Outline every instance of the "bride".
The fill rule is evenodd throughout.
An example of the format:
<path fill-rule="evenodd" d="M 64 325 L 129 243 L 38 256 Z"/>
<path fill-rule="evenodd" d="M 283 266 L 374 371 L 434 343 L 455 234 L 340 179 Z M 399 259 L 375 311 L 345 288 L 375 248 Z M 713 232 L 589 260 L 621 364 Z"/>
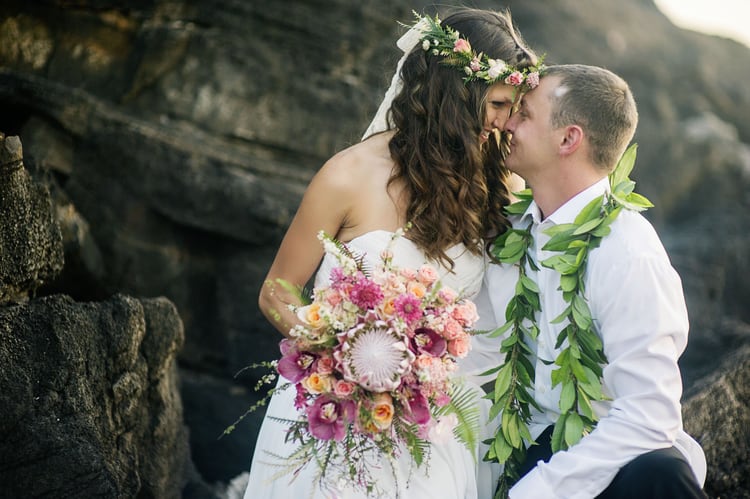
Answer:
<path fill-rule="evenodd" d="M 262 312 L 281 334 L 287 336 L 298 318 L 285 306 L 296 299 L 281 287 L 267 284 L 280 279 L 303 287 L 317 269 L 315 285 L 325 284 L 332 262 L 316 236 L 322 230 L 334 236 L 370 262 L 377 261 L 396 230 L 410 224 L 406 237 L 398 238 L 392 250 L 395 266 L 416 268 L 427 262 L 439 267 L 443 283 L 472 297 L 478 292 L 484 272 L 484 241 L 504 231 L 509 224 L 500 209 L 509 202 L 511 176 L 501 164 L 506 137 L 500 134 L 525 79 L 535 68 L 537 58 L 522 42 L 507 13 L 461 8 L 445 19 L 435 33 L 423 19 L 398 41 L 405 53 L 379 111 L 362 141 L 334 155 L 311 180 L 269 271 L 258 301 Z M 377 485 L 391 497 L 418 498 L 483 498 L 493 496 L 493 474 L 478 448 L 473 455 L 456 439 L 433 447 L 428 467 L 415 468 L 408 452 L 401 452 L 392 470 L 386 459 Z M 361 493 L 344 485 L 336 493 L 318 489 L 312 462 L 295 475 L 276 476 L 279 470 L 269 453 L 279 456 L 291 454 L 296 445 L 284 442 L 287 426 L 273 418 L 297 419 L 293 390 L 278 391 L 271 399 L 257 440 L 245 498 L 363 497 Z M 468 375 L 482 371 L 481 353 L 475 347 L 461 373 Z M 440 36 L 451 36 L 451 29 L 459 33 L 461 39 L 446 51 L 439 51 Z M 449 54 L 462 51 L 467 55 L 474 77 Z"/>

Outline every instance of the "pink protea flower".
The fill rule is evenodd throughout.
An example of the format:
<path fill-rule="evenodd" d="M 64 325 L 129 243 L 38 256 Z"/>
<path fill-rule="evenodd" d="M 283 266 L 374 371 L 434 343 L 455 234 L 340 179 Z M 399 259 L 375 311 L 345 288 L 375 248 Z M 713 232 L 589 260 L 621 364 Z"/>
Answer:
<path fill-rule="evenodd" d="M 397 316 L 400 317 L 409 324 L 410 324 L 420 319 L 422 315 L 421 300 L 412 294 L 410 293 L 406 293 L 397 297 L 394 303 L 394 310 Z"/>
<path fill-rule="evenodd" d="M 375 392 L 382 392 L 394 390 L 399 386 L 403 374 L 407 373 L 415 357 L 406 344 L 408 339 L 397 332 L 384 321 L 374 321 L 370 323 L 361 323 L 348 331 L 339 334 L 340 348 L 333 354 L 340 364 L 346 380 L 361 385 L 366 389 Z"/>
<path fill-rule="evenodd" d="M 355 282 L 350 291 L 350 300 L 356 305 L 363 310 L 374 309 L 380 303 L 383 298 L 383 292 L 379 285 L 370 279 L 364 277 Z"/>
<path fill-rule="evenodd" d="M 346 425 L 353 421 L 354 413 L 355 410 L 353 401 L 337 401 L 325 396 L 319 396 L 312 405 L 306 409 L 310 433 L 315 437 L 322 440 L 334 440 L 339 441 L 343 439 L 346 433 Z"/>
<path fill-rule="evenodd" d="M 433 330 L 429 328 L 417 328 L 411 341 L 412 343 L 412 347 L 416 353 L 428 353 L 435 357 L 440 357 L 446 352 L 447 346 L 446 340 Z"/>

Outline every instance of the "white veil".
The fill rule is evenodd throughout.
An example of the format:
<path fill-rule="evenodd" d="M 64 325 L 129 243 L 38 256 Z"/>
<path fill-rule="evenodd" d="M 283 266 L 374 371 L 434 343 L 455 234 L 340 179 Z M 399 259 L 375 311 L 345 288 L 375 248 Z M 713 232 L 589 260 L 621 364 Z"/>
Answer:
<path fill-rule="evenodd" d="M 420 40 L 424 28 L 428 27 L 428 23 L 426 19 L 421 19 L 418 23 L 411 27 L 403 36 L 399 38 L 396 44 L 402 50 L 403 55 L 397 63 L 396 70 L 392 78 L 390 87 L 388 88 L 382 101 L 374 117 L 363 136 L 361 140 L 364 140 L 374 134 L 379 133 L 388 129 L 387 114 L 393 100 L 402 87 L 402 81 L 400 75 L 401 68 L 407 56 Z"/>

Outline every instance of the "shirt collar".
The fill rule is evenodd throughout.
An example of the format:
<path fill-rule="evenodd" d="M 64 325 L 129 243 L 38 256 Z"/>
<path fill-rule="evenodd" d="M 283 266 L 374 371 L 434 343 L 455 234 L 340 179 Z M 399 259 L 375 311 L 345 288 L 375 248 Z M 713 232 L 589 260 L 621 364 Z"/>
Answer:
<path fill-rule="evenodd" d="M 566 223 L 572 223 L 584 207 L 593 199 L 609 191 L 609 178 L 606 176 L 590 186 L 573 197 L 561 206 L 546 219 L 550 222 L 556 225 Z M 521 217 L 519 221 L 522 226 L 527 225 L 530 216 L 536 225 L 542 222 L 542 214 L 536 202 L 532 200 L 530 205 Z"/>

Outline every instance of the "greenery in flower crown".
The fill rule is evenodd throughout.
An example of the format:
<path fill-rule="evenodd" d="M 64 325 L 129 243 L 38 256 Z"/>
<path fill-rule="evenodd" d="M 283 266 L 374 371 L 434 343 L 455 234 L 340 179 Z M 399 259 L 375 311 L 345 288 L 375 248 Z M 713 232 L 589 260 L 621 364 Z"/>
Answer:
<path fill-rule="evenodd" d="M 539 85 L 539 80 L 545 69 L 541 58 L 536 65 L 525 68 L 517 68 L 500 59 L 493 59 L 483 53 L 478 54 L 473 50 L 469 41 L 461 37 L 459 32 L 448 26 L 443 27 L 438 16 L 432 17 L 428 16 L 423 17 L 414 11 L 417 21 L 414 26 L 421 29 L 422 35 L 420 39 L 422 49 L 444 57 L 443 63 L 457 68 L 464 72 L 464 82 L 482 80 L 489 84 L 500 82 L 519 88 L 532 89 Z"/>
<path fill-rule="evenodd" d="M 637 147 L 635 143 L 626 151 L 609 177 L 611 191 L 591 201 L 577 216 L 573 223 L 556 225 L 545 232 L 551 237 L 542 250 L 558 252 L 540 263 L 544 266 L 556 270 L 560 275 L 560 290 L 568 306 L 552 323 L 568 322 L 557 338 L 555 349 L 565 345 L 554 361 L 556 368 L 551 374 L 553 387 L 561 384 L 560 415 L 554 426 L 551 444 L 552 452 L 567 449 L 595 428 L 597 417 L 592 408 L 592 402 L 606 400 L 601 389 L 602 366 L 607 362 L 585 295 L 585 275 L 589 255 L 611 231 L 610 225 L 624 208 L 639 212 L 653 206 L 648 199 L 634 192 L 635 183 L 628 178 L 635 161 Z M 538 407 L 531 394 L 534 384 L 534 367 L 527 356 L 532 354 L 526 339 L 535 340 L 539 331 L 535 313 L 541 310 L 538 285 L 526 275 L 527 267 L 535 271 L 539 268 L 527 251 L 533 242 L 530 225 L 525 229 L 511 229 L 494 241 L 493 254 L 503 264 L 518 265 L 519 275 L 514 296 L 505 308 L 506 324 L 490 333 L 491 337 L 508 334 L 501 345 L 501 353 L 505 353 L 505 362 L 484 374 L 497 373 L 493 391 L 488 394 L 493 403 L 489 419 L 501 414 L 501 424 L 484 459 L 505 464 L 496 493 L 496 499 L 507 497 L 509 489 L 519 478 L 519 470 L 526 457 L 526 445 L 533 443 L 528 426 L 530 419 L 530 406 Z M 527 190 L 517 195 L 521 200 L 505 208 L 509 215 L 523 215 L 532 201 L 531 192 Z"/>

